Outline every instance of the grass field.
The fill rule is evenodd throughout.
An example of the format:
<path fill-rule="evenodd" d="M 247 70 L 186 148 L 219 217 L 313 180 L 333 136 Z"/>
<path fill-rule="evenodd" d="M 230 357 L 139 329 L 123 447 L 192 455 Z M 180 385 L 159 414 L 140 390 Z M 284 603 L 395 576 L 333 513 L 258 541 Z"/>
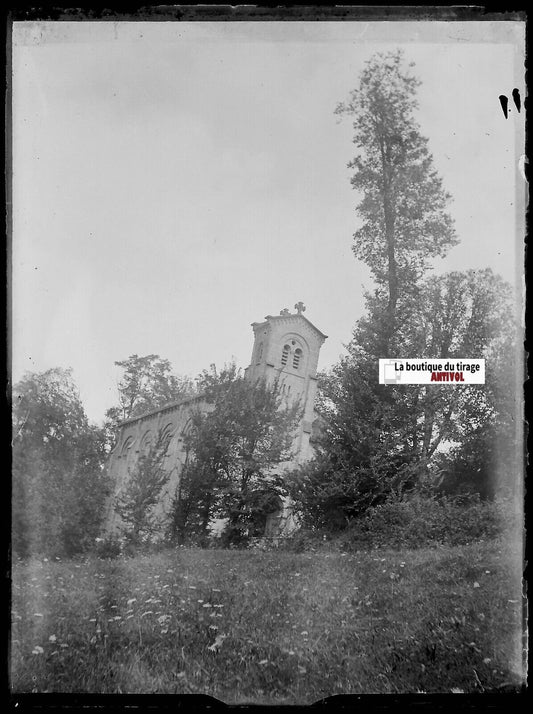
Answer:
<path fill-rule="evenodd" d="M 486 542 L 460 547 L 397 552 L 379 550 L 353 554 L 319 552 L 307 553 L 181 549 L 127 559 L 66 562 L 40 560 L 15 564 L 13 571 L 13 624 L 11 650 L 11 685 L 14 692 L 181 693 L 206 693 L 229 703 L 309 703 L 337 693 L 485 692 L 520 686 L 522 617 L 517 567 L 520 555 L 504 542 Z"/>

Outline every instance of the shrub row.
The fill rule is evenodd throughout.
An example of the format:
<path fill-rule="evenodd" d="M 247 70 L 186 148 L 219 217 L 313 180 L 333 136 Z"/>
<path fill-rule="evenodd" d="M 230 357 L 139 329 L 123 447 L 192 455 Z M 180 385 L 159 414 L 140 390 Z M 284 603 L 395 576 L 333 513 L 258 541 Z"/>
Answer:
<path fill-rule="evenodd" d="M 291 537 L 275 539 L 260 538 L 250 539 L 248 547 L 264 550 L 278 548 L 295 552 L 327 550 L 354 551 L 376 548 L 411 549 L 439 545 L 464 545 L 477 541 L 495 538 L 517 523 L 510 501 L 484 501 L 475 496 L 463 497 L 426 497 L 419 495 L 408 499 L 388 502 L 368 509 L 362 516 L 352 522 L 341 532 L 332 532 L 325 529 L 299 529 Z M 168 547 L 170 543 L 148 544 L 134 548 L 114 536 L 98 539 L 96 554 L 102 558 L 113 558 L 123 555 L 132 555 L 145 549 L 151 551 Z M 202 547 L 224 547 L 219 538 L 206 543 L 202 543 Z"/>
<path fill-rule="evenodd" d="M 495 538 L 516 522 L 511 504 L 503 501 L 492 502 L 473 497 L 459 499 L 446 497 L 436 498 L 417 496 L 406 500 L 389 502 L 368 509 L 363 516 L 353 521 L 341 533 L 333 535 L 323 530 L 300 530 L 284 542 L 284 547 L 297 551 L 321 549 L 325 547 L 348 551 L 379 547 L 395 549 L 408 548 L 417 548 L 435 545 L 463 545 L 476 541 Z"/>

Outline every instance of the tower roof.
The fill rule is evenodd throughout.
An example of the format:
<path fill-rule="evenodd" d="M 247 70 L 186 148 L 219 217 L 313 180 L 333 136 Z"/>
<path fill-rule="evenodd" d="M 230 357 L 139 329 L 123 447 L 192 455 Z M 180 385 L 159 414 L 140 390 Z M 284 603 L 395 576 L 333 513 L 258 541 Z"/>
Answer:
<path fill-rule="evenodd" d="M 304 304 L 300 302 L 295 305 L 297 312 L 291 314 L 288 309 L 282 310 L 278 316 L 269 315 L 265 316 L 265 322 L 261 323 L 256 322 L 252 323 L 252 327 L 256 327 L 271 322 L 285 322 L 289 324 L 295 321 L 302 321 L 311 328 L 323 340 L 327 339 L 327 335 L 323 333 L 308 319 L 302 314 L 305 309 Z"/>

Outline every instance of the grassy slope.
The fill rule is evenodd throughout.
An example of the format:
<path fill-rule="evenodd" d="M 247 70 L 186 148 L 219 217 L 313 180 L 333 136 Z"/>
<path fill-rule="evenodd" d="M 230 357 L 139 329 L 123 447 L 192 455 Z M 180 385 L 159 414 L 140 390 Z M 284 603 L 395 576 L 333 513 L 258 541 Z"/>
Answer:
<path fill-rule="evenodd" d="M 377 551 L 355 554 L 180 550 L 122 560 L 77 562 L 34 562 L 15 565 L 13 576 L 12 688 L 16 691 L 206 693 L 228 702 L 307 703 L 337 693 L 449 692 L 454 688 L 473 693 L 519 682 L 522 622 L 516 553 L 510 554 L 508 545 L 491 542 L 461 547 L 399 552 Z"/>

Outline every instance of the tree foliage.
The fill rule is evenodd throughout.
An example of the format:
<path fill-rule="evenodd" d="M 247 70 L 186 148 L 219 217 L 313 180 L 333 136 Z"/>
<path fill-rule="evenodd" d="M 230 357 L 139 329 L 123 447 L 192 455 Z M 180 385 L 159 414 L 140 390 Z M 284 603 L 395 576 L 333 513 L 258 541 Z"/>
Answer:
<path fill-rule="evenodd" d="M 211 516 L 229 518 L 228 542 L 237 542 L 249 534 L 251 525 L 258 512 L 258 503 L 265 508 L 272 507 L 274 496 L 280 493 L 279 472 L 290 459 L 295 427 L 300 413 L 299 405 L 290 405 L 286 403 L 279 384 L 260 381 L 253 383 L 243 377 L 232 363 L 219 372 L 214 366 L 203 372 L 198 381 L 210 407 L 208 411 L 197 411 L 192 417 L 186 440 L 188 458 L 177 501 L 181 509 L 177 513 L 177 521 L 184 534 L 186 529 L 185 514 L 197 524 L 205 534 Z"/>
<path fill-rule="evenodd" d="M 487 372 L 485 385 L 456 386 L 376 385 L 375 373 L 370 378 L 369 386 L 383 412 L 381 428 L 391 435 L 393 443 L 403 444 L 403 450 L 413 464 L 423 472 L 443 442 L 460 442 L 494 419 L 509 421 L 515 412 L 515 405 L 508 402 L 516 390 L 502 388 L 501 381 L 507 382 L 513 379 L 517 341 L 517 329 L 514 318 L 512 290 L 509 285 L 489 269 L 451 273 L 429 277 L 419 283 L 408 299 L 403 300 L 399 313 L 403 329 L 397 336 L 395 357 L 445 358 L 453 362 L 458 358 L 486 358 Z M 384 300 L 377 292 L 367 297 L 368 313 L 358 323 L 349 347 L 349 355 L 337 375 L 346 370 L 361 370 L 361 361 L 375 366 L 379 357 L 380 336 L 383 329 Z"/>
<path fill-rule="evenodd" d="M 361 75 L 359 88 L 352 91 L 347 102 L 339 104 L 336 110 L 337 115 L 352 117 L 354 132 L 353 142 L 359 153 L 347 166 L 356 170 L 351 180 L 353 188 L 362 196 L 356 210 L 363 223 L 354 234 L 353 250 L 356 256 L 370 267 L 378 286 L 387 288 L 386 329 L 382 334 L 381 357 L 387 357 L 394 347 L 391 341 L 398 323 L 396 312 L 399 298 L 410 291 L 424 274 L 432 258 L 443 255 L 457 242 L 452 221 L 446 209 L 450 197 L 443 189 L 442 182 L 435 169 L 427 140 L 421 133 L 414 114 L 418 106 L 416 92 L 421 82 L 410 72 L 412 65 L 405 67 L 402 51 L 379 53 L 368 61 Z"/>
<path fill-rule="evenodd" d="M 517 328 L 514 319 L 511 288 L 489 269 L 447 274 L 422 281 L 409 301 L 403 301 L 401 313 L 405 328 L 397 345 L 398 357 L 446 358 L 453 361 L 459 358 L 486 358 L 486 385 L 378 385 L 377 363 L 382 325 L 380 319 L 387 311 L 379 292 L 367 296 L 368 313 L 357 324 L 345 358 L 320 380 L 321 397 L 318 405 L 322 419 L 322 435 L 318 447 L 319 455 L 312 467 L 293 476 L 292 495 L 308 523 L 341 527 L 367 509 L 408 492 L 451 488 L 491 496 L 502 484 L 501 477 L 510 481 L 516 478 L 519 440 L 516 427 L 517 393 L 513 383 L 516 373 Z"/>
<path fill-rule="evenodd" d="M 124 360 L 115 362 L 115 365 L 123 369 L 123 374 L 118 384 L 119 404 L 107 410 L 105 426 L 109 445 L 113 444 L 118 425 L 122 421 L 162 407 L 169 403 L 191 395 L 197 391 L 194 382 L 189 378 L 173 374 L 170 362 L 156 355 L 139 356 L 135 354 Z"/>
<path fill-rule="evenodd" d="M 55 368 L 39 374 L 28 373 L 13 389 L 13 488 L 12 492 L 13 546 L 17 554 L 53 553 L 59 555 L 69 555 L 81 552 L 92 546 L 99 532 L 107 490 L 103 468 L 105 458 L 103 431 L 89 424 L 70 370 Z"/>
<path fill-rule="evenodd" d="M 449 198 L 434 167 L 428 144 L 415 118 L 419 81 L 405 63 L 401 50 L 373 56 L 362 71 L 360 85 L 336 111 L 352 119 L 357 156 L 348 164 L 355 171 L 350 182 L 359 195 L 357 210 L 361 223 L 354 235 L 353 253 L 370 267 L 377 286 L 366 294 L 366 314 L 357 322 L 346 355 L 327 375 L 322 375 L 319 405 L 323 426 L 319 454 L 311 468 L 295 474 L 292 487 L 300 511 L 314 526 L 334 521 L 341 527 L 370 508 L 403 495 L 434 487 L 450 464 L 474 458 L 487 461 L 483 446 L 490 437 L 514 446 L 512 435 L 514 408 L 501 389 L 513 368 L 510 354 L 517 343 L 510 287 L 489 270 L 457 272 L 431 277 L 433 259 L 445 256 L 457 240 L 447 206 Z M 381 385 L 377 382 L 379 358 L 404 358 L 487 359 L 486 385 Z"/>
<path fill-rule="evenodd" d="M 149 445 L 148 450 L 140 455 L 135 465 L 129 472 L 127 481 L 116 502 L 115 508 L 125 527 L 124 534 L 131 544 L 137 545 L 151 538 L 155 532 L 160 530 L 167 515 L 160 508 L 160 498 L 162 490 L 169 480 L 172 474 L 165 463 L 170 440 L 167 433 L 160 430 L 153 443 Z"/>
<path fill-rule="evenodd" d="M 212 518 L 216 495 L 216 490 L 219 484 L 217 471 L 208 463 L 196 457 L 192 434 L 187 437 L 186 458 L 181 470 L 171 509 L 170 538 L 180 544 L 193 541 L 202 545 L 207 542 L 210 536 L 209 529 Z"/>

